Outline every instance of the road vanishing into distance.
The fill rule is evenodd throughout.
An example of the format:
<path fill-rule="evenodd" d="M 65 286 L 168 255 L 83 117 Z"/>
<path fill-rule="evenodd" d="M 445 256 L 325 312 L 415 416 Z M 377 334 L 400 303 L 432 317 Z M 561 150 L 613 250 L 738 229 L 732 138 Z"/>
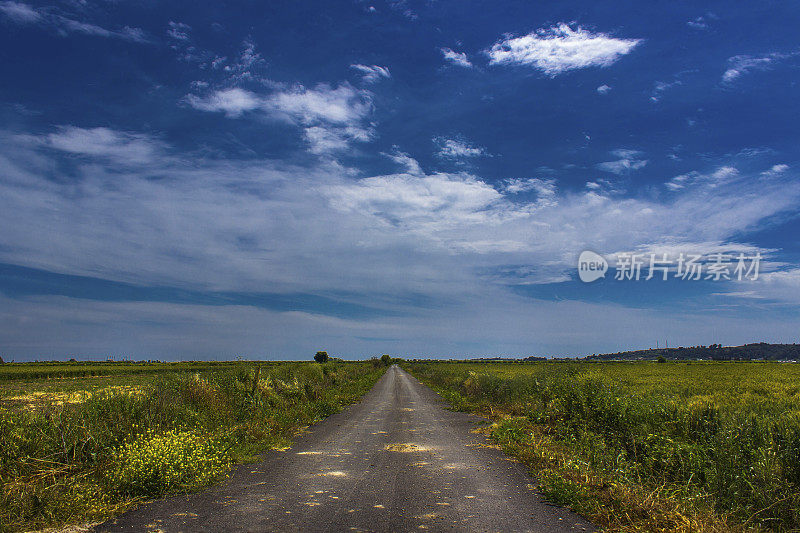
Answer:
<path fill-rule="evenodd" d="M 146 504 L 94 529 L 103 532 L 137 532 L 318 531 L 374 531 L 385 532 L 424 531 L 527 531 L 540 532 L 595 531 L 589 522 L 568 510 L 545 503 L 521 464 L 509 460 L 498 450 L 487 446 L 485 437 L 471 431 L 482 422 L 477 416 L 447 411 L 438 395 L 398 367 L 393 365 L 360 402 L 324 420 L 299 437 L 289 450 L 268 452 L 260 462 L 238 466 L 228 480 L 201 493 L 176 496 Z"/>

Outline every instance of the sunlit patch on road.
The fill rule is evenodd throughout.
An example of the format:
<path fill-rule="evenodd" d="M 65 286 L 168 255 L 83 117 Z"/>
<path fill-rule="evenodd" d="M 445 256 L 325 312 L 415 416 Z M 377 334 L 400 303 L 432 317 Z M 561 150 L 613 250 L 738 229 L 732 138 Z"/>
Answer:
<path fill-rule="evenodd" d="M 415 452 L 428 451 L 429 449 L 414 443 L 393 443 L 385 446 L 385 449 L 388 451 L 400 452 L 405 453 Z"/>

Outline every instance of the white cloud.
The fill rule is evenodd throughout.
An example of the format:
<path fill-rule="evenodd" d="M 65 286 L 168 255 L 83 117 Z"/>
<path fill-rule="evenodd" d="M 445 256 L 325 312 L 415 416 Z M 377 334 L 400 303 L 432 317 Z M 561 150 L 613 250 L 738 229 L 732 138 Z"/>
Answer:
<path fill-rule="evenodd" d="M 517 178 L 507 180 L 503 190 L 507 193 L 516 194 L 534 191 L 540 199 L 546 199 L 549 201 L 555 201 L 557 192 L 555 180 L 551 179 L 532 178 L 524 179 Z"/>
<path fill-rule="evenodd" d="M 571 70 L 593 67 L 608 67 L 633 50 L 641 41 L 640 39 L 619 39 L 603 33 L 592 33 L 578 26 L 574 28 L 566 24 L 562 23 L 551 28 L 541 29 L 522 37 L 508 37 L 497 42 L 486 52 L 490 59 L 490 64 L 517 64 L 531 66 L 552 77 Z"/>
<path fill-rule="evenodd" d="M 672 191 L 677 191 L 691 185 L 703 186 L 713 188 L 728 183 L 739 176 L 739 172 L 736 168 L 729 166 L 722 166 L 710 173 L 702 173 L 694 171 L 689 173 L 680 175 L 673 178 L 665 184 L 666 188 Z"/>
<path fill-rule="evenodd" d="M 640 169 L 647 165 L 648 160 L 644 159 L 636 159 L 641 156 L 642 152 L 634 150 L 618 149 L 610 153 L 620 159 L 600 163 L 596 165 L 598 169 L 616 174 L 623 174 Z"/>
<path fill-rule="evenodd" d="M 189 104 L 196 109 L 209 112 L 224 112 L 226 116 L 233 117 L 241 116 L 244 112 L 262 108 L 264 104 L 262 99 L 253 93 L 249 91 L 239 88 L 230 88 L 216 91 L 204 97 L 199 97 L 192 94 L 187 95 L 186 99 Z"/>
<path fill-rule="evenodd" d="M 744 55 L 740 55 L 734 56 L 728 59 L 728 69 L 723 73 L 722 80 L 723 84 L 731 84 L 745 74 L 752 71 L 764 71 L 773 68 L 777 62 L 790 57 L 796 56 L 797 52 L 787 54 L 781 53 L 770 53 L 762 56 Z"/>
<path fill-rule="evenodd" d="M 353 88 L 347 83 L 334 88 L 326 84 L 320 84 L 312 89 L 299 85 L 286 89 L 277 90 L 267 94 L 259 94 L 240 88 L 233 88 L 214 91 L 202 97 L 190 94 L 185 97 L 188 104 L 198 110 L 210 112 L 223 112 L 230 118 L 240 117 L 247 112 L 257 112 L 277 120 L 285 121 L 303 128 L 303 135 L 309 143 L 311 152 L 319 154 L 343 150 L 349 141 L 364 142 L 373 138 L 373 128 L 366 120 L 372 111 L 371 93 Z"/>
<path fill-rule="evenodd" d="M 456 228 L 460 225 L 484 221 L 486 208 L 501 199 L 501 194 L 491 186 L 471 176 L 443 174 L 424 175 L 416 168 L 409 168 L 407 174 L 373 177 L 363 179 L 352 185 L 342 185 L 326 189 L 332 205 L 337 210 L 370 214 L 392 225 L 398 225 L 416 232 L 429 233 L 448 228 Z"/>
<path fill-rule="evenodd" d="M 449 48 L 440 48 L 441 53 L 442 53 L 445 60 L 451 63 L 462 67 L 469 68 L 473 67 L 473 65 L 467 57 L 466 53 L 460 52 L 456 52 Z"/>
<path fill-rule="evenodd" d="M 162 155 L 167 148 L 161 141 L 145 134 L 122 132 L 102 127 L 88 129 L 71 126 L 57 128 L 55 132 L 40 136 L 17 136 L 18 140 L 29 145 L 46 147 L 58 151 L 93 158 L 101 158 L 112 164 L 133 165 L 149 164 Z"/>
<path fill-rule="evenodd" d="M 651 93 L 650 100 L 653 102 L 658 102 L 662 99 L 663 93 L 675 87 L 680 86 L 684 83 L 679 80 L 675 80 L 670 82 L 655 81 L 653 92 Z"/>
<path fill-rule="evenodd" d="M 348 84 L 343 84 L 335 89 L 326 84 L 319 84 L 312 90 L 299 85 L 285 91 L 275 92 L 264 99 L 265 109 L 299 120 L 304 123 L 311 123 L 322 121 L 344 125 L 356 123 L 365 118 L 372 110 L 371 96 L 368 92 L 356 90 Z"/>
<path fill-rule="evenodd" d="M 408 7 L 408 3 L 407 0 L 389 0 L 389 5 L 392 10 L 399 12 L 406 18 L 413 21 L 418 19 L 418 14 Z"/>
<path fill-rule="evenodd" d="M 74 19 L 54 13 L 46 8 L 36 8 L 22 2 L 6 1 L 0 3 L 0 11 L 14 22 L 18 24 L 34 24 L 51 29 L 62 36 L 72 33 L 81 33 L 87 35 L 111 38 L 117 38 L 134 42 L 150 42 L 143 29 L 125 26 L 117 30 L 110 30 L 94 24 Z"/>
<path fill-rule="evenodd" d="M 6 1 L 1 3 L 0 4 L 0 11 L 17 23 L 31 23 L 38 22 L 42 17 L 39 12 L 32 7 L 26 4 L 12 1 Z"/>
<path fill-rule="evenodd" d="M 309 151 L 316 154 L 328 154 L 343 151 L 349 148 L 352 137 L 340 130 L 318 126 L 312 126 L 304 129 L 304 134 L 305 138 L 309 145 Z"/>
<path fill-rule="evenodd" d="M 387 157 L 396 163 L 402 166 L 407 174 L 419 176 L 424 174 L 417 160 L 412 157 L 408 154 L 400 151 L 396 145 L 392 153 L 384 153 L 383 155 Z"/>
<path fill-rule="evenodd" d="M 387 79 L 391 77 L 388 68 L 375 65 L 352 64 L 350 67 L 362 73 L 362 80 L 366 83 L 374 83 L 383 78 Z"/>
<path fill-rule="evenodd" d="M 189 34 L 191 27 L 185 23 L 170 21 L 169 24 L 169 28 L 167 31 L 167 35 L 173 39 L 183 41 L 189 41 Z"/>
<path fill-rule="evenodd" d="M 462 138 L 452 138 L 434 137 L 434 142 L 438 148 L 436 155 L 441 158 L 456 160 L 467 158 L 472 158 L 487 155 L 485 149 L 471 144 Z"/>
<path fill-rule="evenodd" d="M 242 44 L 242 51 L 237 59 L 229 62 L 227 57 L 216 56 L 210 62 L 212 69 L 220 69 L 227 74 L 228 78 L 227 83 L 237 85 L 243 82 L 250 81 L 256 81 L 268 87 L 276 85 L 266 78 L 258 74 L 259 69 L 263 69 L 266 63 L 262 56 L 257 52 L 255 43 L 249 40 L 245 40 Z"/>
<path fill-rule="evenodd" d="M 736 298 L 758 300 L 771 300 L 775 302 L 793 304 L 800 300 L 800 269 L 783 266 L 765 272 L 763 268 L 759 269 L 758 279 L 754 281 L 750 279 L 733 282 L 730 290 L 718 293 L 716 295 Z"/>
<path fill-rule="evenodd" d="M 693 29 L 702 30 L 708 29 L 710 21 L 718 19 L 718 16 L 713 13 L 708 13 L 704 15 L 696 17 L 696 18 L 687 22 L 687 25 Z"/>
<path fill-rule="evenodd" d="M 613 89 L 609 86 L 604 84 L 599 86 L 598 86 L 596 90 L 599 94 L 606 94 L 612 90 Z"/>
<path fill-rule="evenodd" d="M 736 173 L 724 164 L 669 194 L 636 196 L 606 193 L 602 187 L 580 191 L 559 188 L 551 179 L 510 180 L 494 185 L 468 173 L 425 173 L 411 157 L 398 151 L 392 154 L 404 168 L 400 173 L 355 179 L 346 168 L 321 161 L 300 167 L 267 159 L 222 161 L 175 153 L 174 148 L 145 133 L 65 127 L 39 137 L 0 135 L 0 262 L 144 285 L 206 290 L 352 294 L 352 301 L 381 306 L 396 313 L 391 319 L 371 318 L 345 322 L 318 315 L 264 312 L 244 305 L 209 308 L 152 303 L 137 305 L 69 300 L 69 309 L 80 309 L 85 324 L 127 323 L 155 350 L 174 347 L 141 324 L 160 324 L 178 338 L 208 324 L 243 324 L 255 331 L 259 323 L 278 332 L 269 349 L 294 351 L 302 330 L 329 347 L 338 334 L 349 339 L 359 330 L 399 339 L 404 349 L 432 353 L 457 331 L 484 346 L 509 346 L 509 354 L 523 349 L 506 344 L 531 328 L 562 354 L 574 341 L 575 325 L 592 316 L 610 317 L 606 326 L 590 328 L 578 344 L 598 346 L 598 335 L 608 335 L 607 342 L 639 342 L 613 321 L 641 317 L 646 311 L 574 302 L 559 304 L 514 296 L 505 285 L 560 280 L 573 273 L 576 254 L 589 247 L 600 252 L 678 248 L 704 243 L 702 248 L 746 246 L 739 241 L 771 219 L 796 213 L 800 196 L 800 183 L 789 170 L 770 176 Z M 65 302 L 51 300 L 0 302 L 0 324 L 20 324 L 16 317 L 31 316 L 44 337 L 26 336 L 55 344 L 70 330 L 76 345 L 85 346 L 88 330 L 63 328 Z M 714 328 L 729 327 L 733 338 L 748 331 L 764 337 L 766 319 L 755 326 L 749 321 L 715 320 Z M 74 180 L 52 179 L 64 154 L 73 154 Z M 435 309 L 410 308 L 409 293 L 436 301 Z M 682 332 L 688 337 L 702 334 L 703 321 L 691 316 Z M 511 265 L 530 266 L 523 278 L 497 275 Z M 234 345 L 259 353 L 255 336 L 244 334 Z M 346 344 L 354 351 L 375 345 Z M 213 325 L 210 337 L 226 328 Z M 652 320 L 665 319 L 661 311 Z"/>
<path fill-rule="evenodd" d="M 775 164 L 769 169 L 763 172 L 762 171 L 762 176 L 773 176 L 785 173 L 790 167 L 785 164 Z"/>

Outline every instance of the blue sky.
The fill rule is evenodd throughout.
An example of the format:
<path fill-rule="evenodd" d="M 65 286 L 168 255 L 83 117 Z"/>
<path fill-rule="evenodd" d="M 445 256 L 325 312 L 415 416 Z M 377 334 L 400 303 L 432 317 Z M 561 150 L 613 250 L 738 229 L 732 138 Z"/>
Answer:
<path fill-rule="evenodd" d="M 797 118 L 800 114 L 800 8 L 789 2 L 566 3 L 409 1 L 193 3 L 67 1 L 44 3 L 3 0 L 0 7 L 0 353 L 7 360 L 122 357 L 172 359 L 245 358 L 305 359 L 320 348 L 348 359 L 386 353 L 410 357 L 580 355 L 664 345 L 797 341 L 800 293 L 800 192 Z M 760 257 L 758 279 L 683 280 L 674 264 L 667 279 L 616 280 L 620 254 L 662 257 L 696 254 L 707 267 L 713 255 Z M 577 279 L 577 258 L 584 249 L 598 252 L 611 264 L 605 277 L 588 284 Z"/>

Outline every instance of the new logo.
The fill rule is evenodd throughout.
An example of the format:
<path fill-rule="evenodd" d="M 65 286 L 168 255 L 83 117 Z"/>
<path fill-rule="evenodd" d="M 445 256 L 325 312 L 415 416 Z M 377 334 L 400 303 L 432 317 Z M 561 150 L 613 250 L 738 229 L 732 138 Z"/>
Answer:
<path fill-rule="evenodd" d="M 578 260 L 578 272 L 580 280 L 587 283 L 596 280 L 604 276 L 608 269 L 608 264 L 604 257 L 594 252 L 586 250 L 581 253 Z"/>

